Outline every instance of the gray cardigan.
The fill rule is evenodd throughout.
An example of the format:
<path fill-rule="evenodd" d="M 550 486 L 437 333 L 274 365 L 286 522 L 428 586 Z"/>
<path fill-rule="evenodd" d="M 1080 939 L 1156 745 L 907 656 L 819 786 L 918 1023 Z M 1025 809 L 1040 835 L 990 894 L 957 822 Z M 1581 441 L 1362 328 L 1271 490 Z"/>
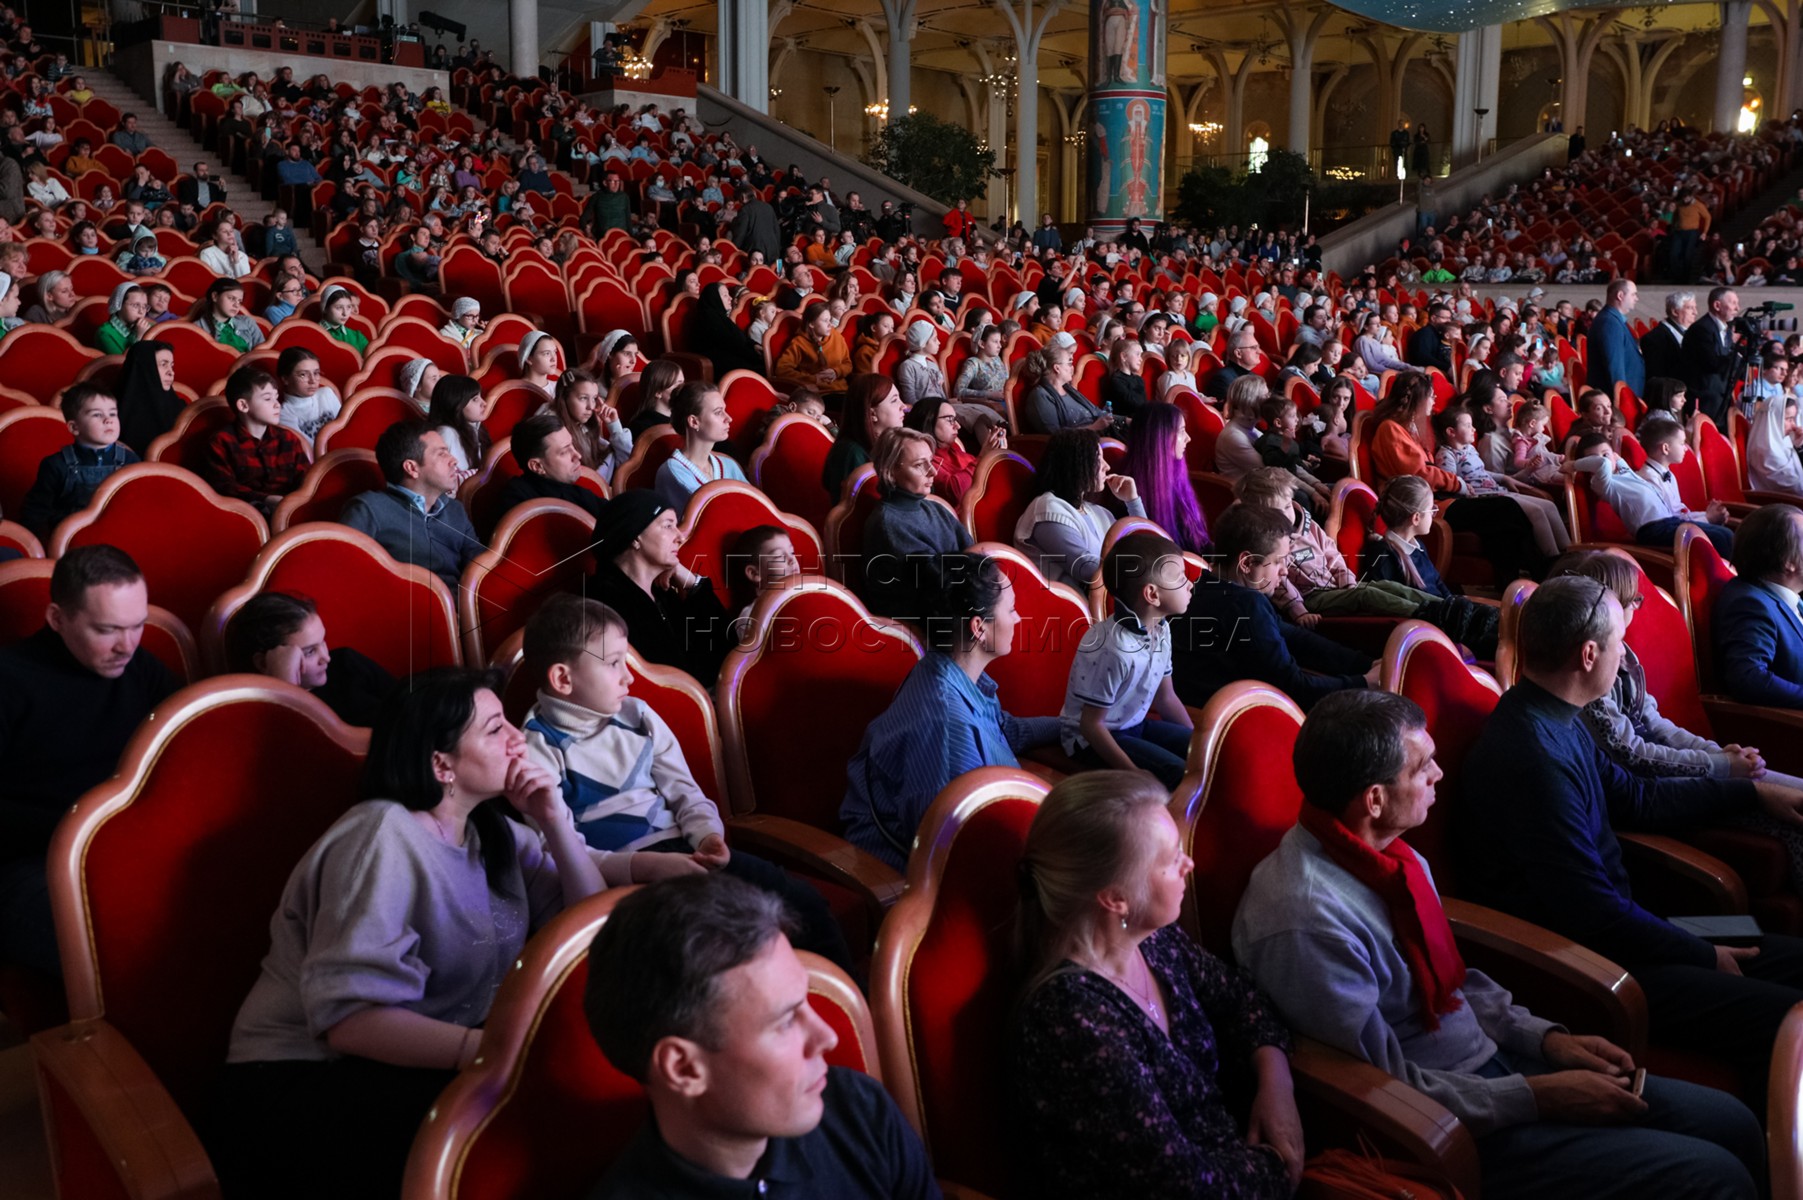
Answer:
<path fill-rule="evenodd" d="M 1475 1073 L 1501 1049 L 1537 1061 L 1546 1033 L 1562 1028 L 1514 1005 L 1508 992 L 1479 971 L 1468 969 L 1460 1007 L 1441 1017 L 1437 1031 L 1426 1029 L 1415 983 L 1399 949 L 1384 901 L 1328 857 L 1316 838 L 1299 826 L 1289 830 L 1274 852 L 1253 871 L 1231 932 L 1234 954 L 1276 1004 L 1290 1028 L 1382 1068 L 1453 1112 L 1476 1136 L 1538 1119 L 1537 1106 L 1525 1075 L 1486 1078 Z"/>
<path fill-rule="evenodd" d="M 446 494 L 428 514 L 419 495 L 397 485 L 389 485 L 385 490 L 361 493 L 346 504 L 339 521 L 373 538 L 398 561 L 426 566 L 455 594 L 466 564 L 485 549 L 459 501 Z"/>

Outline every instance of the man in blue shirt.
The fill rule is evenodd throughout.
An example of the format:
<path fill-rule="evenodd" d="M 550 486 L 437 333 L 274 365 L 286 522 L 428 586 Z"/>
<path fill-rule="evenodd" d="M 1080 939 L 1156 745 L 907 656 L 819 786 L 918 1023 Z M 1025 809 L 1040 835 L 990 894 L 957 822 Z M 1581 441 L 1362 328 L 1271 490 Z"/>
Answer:
<path fill-rule="evenodd" d="M 1663 1044 L 1726 1058 L 1742 1072 L 1752 1096 L 1765 1088 L 1774 1039 L 1785 1014 L 1803 998 L 1803 940 L 1768 935 L 1747 948 L 1711 944 L 1641 907 L 1634 899 L 1614 826 L 1651 832 L 1677 832 L 1764 810 L 1775 826 L 1803 826 L 1803 793 L 1754 780 L 1634 777 L 1606 756 L 1577 719 L 1583 706 L 1608 695 L 1621 662 L 1625 620 L 1615 596 L 1594 580 L 1561 576 L 1541 585 L 1522 610 L 1518 641 L 1522 680 L 1504 695 L 1463 764 L 1464 801 L 1451 815 L 1451 833 L 1466 897 L 1551 929 L 1624 966 L 1644 989 L 1655 1034 Z"/>
<path fill-rule="evenodd" d="M 276 175 L 278 183 L 282 186 L 308 186 L 321 182 L 321 177 L 315 165 L 302 157 L 302 146 L 297 142 L 291 142 L 288 147 L 286 157 L 276 163 Z"/>
<path fill-rule="evenodd" d="M 653 883 L 617 904 L 591 946 L 585 1012 L 591 1032 L 609 1063 L 645 1086 L 651 1117 L 596 1187 L 589 1200 L 750 1195 L 777 1200 L 925 1200 L 941 1196 L 919 1139 L 878 1083 L 862 1073 L 825 1063 L 838 1038 L 809 1004 L 809 974 L 790 946 L 781 899 L 725 874 L 707 873 Z"/>
<path fill-rule="evenodd" d="M 458 468 L 442 436 L 420 419 L 397 422 L 378 437 L 375 452 L 388 487 L 355 496 L 343 510 L 339 521 L 375 539 L 396 561 L 428 567 L 455 595 L 465 565 L 485 549 L 460 502 L 455 497 Z"/>
<path fill-rule="evenodd" d="M 1589 354 L 1586 375 L 1586 384 L 1612 395 L 1615 382 L 1623 382 L 1638 396 L 1645 392 L 1646 369 L 1639 345 L 1628 324 L 1627 318 L 1637 305 L 1638 295 L 1635 282 L 1625 278 L 1612 281 L 1607 287 L 1605 305 L 1594 321 L 1588 334 Z"/>

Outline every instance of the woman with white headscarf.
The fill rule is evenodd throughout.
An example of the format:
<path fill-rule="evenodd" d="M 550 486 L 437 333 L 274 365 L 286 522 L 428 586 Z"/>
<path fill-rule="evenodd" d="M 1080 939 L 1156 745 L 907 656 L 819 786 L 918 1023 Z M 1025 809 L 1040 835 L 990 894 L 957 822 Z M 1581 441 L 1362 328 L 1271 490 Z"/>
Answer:
<path fill-rule="evenodd" d="M 20 306 L 22 289 L 20 283 L 7 273 L 0 271 L 0 339 L 26 323 L 17 316 Z"/>
<path fill-rule="evenodd" d="M 521 379 L 540 388 L 548 400 L 554 393 L 556 379 L 561 370 L 561 350 L 553 335 L 540 330 L 533 330 L 522 339 L 518 348 L 518 360 Z"/>
<path fill-rule="evenodd" d="M 939 347 L 938 329 L 928 320 L 918 319 L 908 326 L 906 337 L 908 352 L 895 369 L 895 382 L 905 407 L 911 408 L 918 401 L 932 396 L 947 397 L 948 391 L 943 371 L 934 356 Z"/>
<path fill-rule="evenodd" d="M 143 289 L 134 282 L 122 282 L 115 288 L 109 300 L 109 319 L 96 330 L 95 345 L 104 355 L 124 354 L 129 347 L 143 338 L 153 325 L 148 316 L 148 299 Z"/>
<path fill-rule="evenodd" d="M 480 304 L 476 299 L 466 296 L 457 299 L 452 306 L 450 319 L 439 330 L 440 334 L 454 341 L 460 346 L 467 348 L 483 328 L 480 316 Z"/>
<path fill-rule="evenodd" d="M 1779 492 L 1803 498 L 1803 464 L 1789 434 L 1796 427 L 1797 403 L 1795 396 L 1760 398 L 1753 405 L 1747 443 L 1747 464 L 1749 483 L 1752 490 Z"/>
<path fill-rule="evenodd" d="M 443 373 L 441 368 L 429 358 L 420 357 L 408 360 L 397 369 L 397 382 L 401 391 L 411 400 L 418 405 L 423 413 L 430 408 L 432 393 Z"/>

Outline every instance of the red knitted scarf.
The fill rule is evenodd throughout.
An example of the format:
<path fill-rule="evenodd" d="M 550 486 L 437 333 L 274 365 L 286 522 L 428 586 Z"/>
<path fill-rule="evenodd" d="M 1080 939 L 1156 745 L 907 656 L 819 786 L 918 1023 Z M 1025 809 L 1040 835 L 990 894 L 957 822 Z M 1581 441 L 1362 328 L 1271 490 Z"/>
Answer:
<path fill-rule="evenodd" d="M 1415 852 L 1398 838 L 1378 852 L 1350 832 L 1337 818 L 1313 805 L 1303 804 L 1299 823 L 1320 842 L 1329 857 L 1384 900 L 1395 936 L 1419 990 L 1427 1030 L 1437 1030 L 1440 1016 L 1458 1009 L 1462 1002 L 1456 993 L 1465 980 L 1466 968 L 1439 898 Z"/>

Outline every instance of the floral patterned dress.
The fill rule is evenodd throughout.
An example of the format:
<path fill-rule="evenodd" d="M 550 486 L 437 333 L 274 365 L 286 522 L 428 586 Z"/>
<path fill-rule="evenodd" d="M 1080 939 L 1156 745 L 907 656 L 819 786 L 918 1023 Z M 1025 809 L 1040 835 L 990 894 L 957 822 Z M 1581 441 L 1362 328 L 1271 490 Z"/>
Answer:
<path fill-rule="evenodd" d="M 1175 925 L 1148 936 L 1140 949 L 1168 998 L 1168 1037 L 1127 995 L 1103 976 L 1067 963 L 1021 1003 L 1011 1037 L 1011 1086 L 1021 1150 L 1040 1197 L 1209 1198 L 1213 1200 L 1287 1200 L 1291 1193 L 1283 1163 L 1273 1149 L 1247 1145 L 1239 1122 L 1227 1107 L 1219 1080 L 1223 1051 L 1232 1065 L 1248 1064 L 1255 1049 L 1270 1044 L 1288 1051 L 1289 1034 L 1248 976 L 1195 946 Z"/>

